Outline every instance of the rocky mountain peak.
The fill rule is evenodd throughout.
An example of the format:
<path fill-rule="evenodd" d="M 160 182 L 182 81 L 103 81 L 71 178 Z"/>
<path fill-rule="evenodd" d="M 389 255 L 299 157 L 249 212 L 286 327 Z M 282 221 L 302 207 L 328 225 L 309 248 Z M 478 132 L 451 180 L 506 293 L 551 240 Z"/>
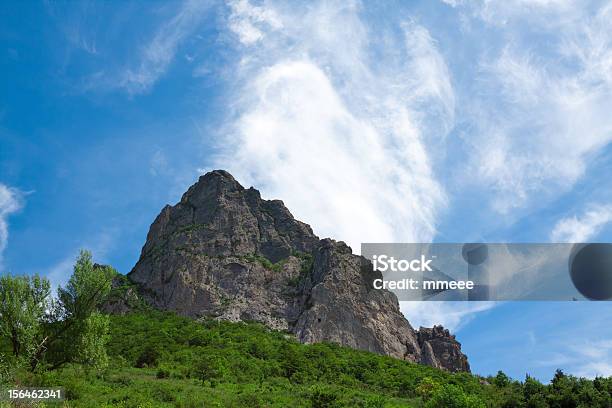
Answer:
<path fill-rule="evenodd" d="M 156 251 L 164 247 L 171 249 L 186 247 L 193 251 L 210 256 L 247 255 L 263 256 L 272 262 L 276 262 L 289 256 L 292 251 L 311 251 L 318 240 L 309 226 L 294 219 L 281 200 L 262 200 L 259 192 L 252 188 L 246 189 L 241 185 L 228 173 L 222 170 L 214 170 L 200 177 L 199 181 L 188 189 L 179 203 L 174 206 L 166 206 L 158 216 L 151 227 L 141 257 L 146 258 L 151 251 Z"/>
<path fill-rule="evenodd" d="M 301 341 L 307 343 L 329 341 L 453 371 L 469 371 L 466 357 L 461 353 L 460 345 L 451 334 L 438 328 L 414 330 L 400 312 L 397 298 L 391 292 L 372 289 L 371 283 L 376 273 L 365 258 L 353 254 L 347 244 L 329 239 L 320 240 L 308 225 L 296 220 L 281 200 L 264 200 L 255 188 L 246 189 L 226 171 L 214 170 L 200 177 L 176 205 L 164 207 L 151 226 L 139 260 L 129 275 L 130 280 L 138 284 L 142 296 L 155 307 L 194 317 L 207 316 L 236 321 L 256 320 L 272 328 L 290 331 Z"/>
<path fill-rule="evenodd" d="M 187 190 L 182 197 L 181 202 L 185 204 L 200 205 L 205 203 L 212 198 L 219 198 L 244 191 L 244 187 L 229 173 L 223 170 L 213 170 L 201 176 L 198 181 Z"/>

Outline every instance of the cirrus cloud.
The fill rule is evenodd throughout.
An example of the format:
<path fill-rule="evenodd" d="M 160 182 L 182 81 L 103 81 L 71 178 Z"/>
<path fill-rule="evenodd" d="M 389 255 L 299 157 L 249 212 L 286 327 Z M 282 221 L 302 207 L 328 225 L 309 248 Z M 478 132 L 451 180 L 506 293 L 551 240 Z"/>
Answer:
<path fill-rule="evenodd" d="M 555 225 L 550 235 L 551 242 L 561 242 L 580 243 L 587 242 L 592 239 L 608 224 L 612 221 L 612 206 L 608 205 L 591 205 L 589 209 L 580 216 L 573 216 L 561 219 Z"/>

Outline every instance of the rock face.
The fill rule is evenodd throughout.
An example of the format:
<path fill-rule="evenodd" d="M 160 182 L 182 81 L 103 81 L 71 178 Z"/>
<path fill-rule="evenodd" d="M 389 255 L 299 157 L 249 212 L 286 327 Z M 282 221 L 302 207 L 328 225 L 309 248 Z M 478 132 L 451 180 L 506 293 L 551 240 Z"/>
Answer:
<path fill-rule="evenodd" d="M 346 244 L 329 239 L 320 240 L 308 225 L 294 219 L 281 200 L 262 200 L 258 191 L 252 188 L 244 189 L 228 172 L 217 170 L 206 174 L 185 193 L 178 204 L 164 208 L 151 226 L 139 260 L 128 276 L 139 288 L 140 295 L 155 307 L 193 317 L 210 316 L 234 321 L 251 320 L 261 322 L 271 328 L 290 331 L 303 343 L 326 341 L 454 371 L 469 371 L 467 360 L 454 337 L 440 327 L 415 331 L 401 313 L 397 299 L 391 292 L 372 289 L 371 283 L 377 274 L 366 259 L 353 254 Z"/>
<path fill-rule="evenodd" d="M 432 328 L 425 328 L 421 327 L 417 333 L 418 343 L 422 351 L 421 363 L 454 372 L 461 371 L 470 371 L 469 364 L 465 355 L 461 352 L 460 345 L 456 340 L 454 335 L 451 335 L 448 330 L 439 325 Z"/>

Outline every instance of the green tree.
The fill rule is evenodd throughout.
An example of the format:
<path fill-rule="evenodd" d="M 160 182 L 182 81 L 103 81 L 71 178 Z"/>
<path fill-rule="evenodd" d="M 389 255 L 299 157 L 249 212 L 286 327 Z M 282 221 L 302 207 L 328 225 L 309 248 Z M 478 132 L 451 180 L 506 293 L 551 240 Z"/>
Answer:
<path fill-rule="evenodd" d="M 227 373 L 226 365 L 227 363 L 224 358 L 219 358 L 213 355 L 203 355 L 195 362 L 194 373 L 197 378 L 204 382 L 209 381 L 213 384 L 223 378 Z"/>
<path fill-rule="evenodd" d="M 552 392 L 549 393 L 548 402 L 551 407 L 556 408 L 572 408 L 578 406 L 578 382 L 576 377 L 570 375 L 566 375 L 562 370 L 558 369 L 555 373 L 550 386 Z"/>
<path fill-rule="evenodd" d="M 108 361 L 108 357 L 106 353 L 106 345 L 109 339 L 109 327 L 110 321 L 108 316 L 94 310 L 85 320 L 81 328 L 81 334 L 78 342 L 75 347 L 74 361 L 86 365 L 98 368 L 106 367 Z"/>
<path fill-rule="evenodd" d="M 500 388 L 506 387 L 510 385 L 511 381 L 511 380 L 501 369 L 493 379 L 492 381 L 494 385 Z"/>
<path fill-rule="evenodd" d="M 67 363 L 76 362 L 94 366 L 103 366 L 107 360 L 105 346 L 108 339 L 109 317 L 99 313 L 98 308 L 110 293 L 112 278 L 118 274 L 112 267 L 93 264 L 90 251 L 81 251 L 74 267 L 74 271 L 65 288 L 59 287 L 58 292 L 58 298 L 54 305 L 52 316 L 53 320 L 49 326 L 49 332 L 42 347 L 38 349 L 36 357 L 32 362 L 32 369 L 47 355 L 47 362 L 51 365 L 51 369 L 57 368 Z"/>
<path fill-rule="evenodd" d="M 53 369 L 69 362 L 76 362 L 94 366 L 104 365 L 107 360 L 105 346 L 108 338 L 109 322 L 108 317 L 99 313 L 98 308 L 110 291 L 112 278 L 117 274 L 112 268 L 93 264 L 91 253 L 82 250 L 74 266 L 74 271 L 65 288 L 59 288 L 57 300 L 51 298 L 49 281 L 36 276 L 30 277 L 18 277 L 4 276 L 0 278 L 0 336 L 9 339 L 15 359 L 27 361 L 32 372 L 43 361 Z"/>
<path fill-rule="evenodd" d="M 32 277 L 24 276 L 15 277 L 7 275 L 0 277 L 0 336 L 8 338 L 11 344 L 13 355 L 18 358 L 27 357 L 36 350 L 36 340 L 40 338 L 42 331 L 42 325 L 48 305 L 48 300 L 50 292 L 50 286 L 49 281 L 36 275 Z"/>
<path fill-rule="evenodd" d="M 540 408 L 547 407 L 546 399 L 545 397 L 547 388 L 540 382 L 536 379 L 532 377 L 527 374 L 523 386 L 523 395 L 528 407 L 531 408 Z"/>

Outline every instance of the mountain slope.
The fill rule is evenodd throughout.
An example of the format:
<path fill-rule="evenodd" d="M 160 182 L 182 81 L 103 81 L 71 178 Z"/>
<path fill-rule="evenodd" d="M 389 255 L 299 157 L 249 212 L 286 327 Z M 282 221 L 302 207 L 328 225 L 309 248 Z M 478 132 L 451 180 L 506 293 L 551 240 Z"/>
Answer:
<path fill-rule="evenodd" d="M 469 365 L 455 338 L 442 328 L 414 330 L 400 312 L 397 298 L 390 292 L 371 289 L 371 283 L 376 274 L 367 260 L 354 254 L 346 244 L 329 239 L 319 239 L 309 226 L 295 219 L 280 200 L 263 200 L 257 190 L 243 188 L 228 172 L 217 170 L 202 176 L 183 196 L 178 204 L 164 208 L 151 226 L 139 260 L 129 275 L 130 280 L 138 284 L 140 293 L 155 307 L 193 317 L 210 316 L 232 321 L 258 321 L 274 329 L 288 330 L 304 343 L 313 343 L 326 341 L 454 371 L 469 371 Z"/>

